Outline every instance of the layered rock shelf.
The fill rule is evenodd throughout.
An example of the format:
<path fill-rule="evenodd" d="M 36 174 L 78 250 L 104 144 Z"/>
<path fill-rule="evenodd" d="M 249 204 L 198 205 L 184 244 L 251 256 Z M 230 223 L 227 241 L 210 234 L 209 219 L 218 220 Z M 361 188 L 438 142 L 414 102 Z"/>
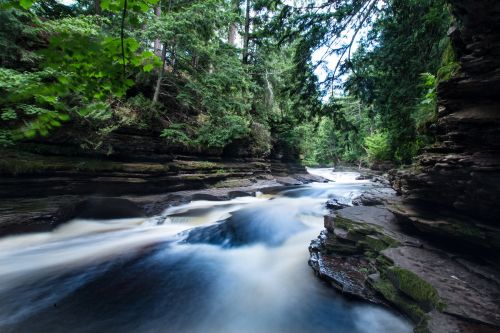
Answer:
<path fill-rule="evenodd" d="M 360 206 L 341 209 L 325 217 L 325 229 L 318 238 L 310 244 L 310 265 L 319 277 L 325 280 L 342 293 L 356 298 L 394 307 L 414 321 L 416 325 L 415 332 L 446 333 L 456 332 L 479 333 L 500 332 L 500 276 L 492 264 L 485 261 L 479 264 L 477 258 L 441 246 L 437 243 L 425 241 L 411 225 L 403 223 L 384 206 Z"/>
<path fill-rule="evenodd" d="M 128 131 L 113 133 L 102 145 L 107 149 L 84 150 L 66 136 L 64 141 L 57 137 L 42 139 L 36 142 L 26 142 L 15 150 L 1 150 L 0 169 L 0 235 L 22 232 L 50 230 L 74 216 L 75 207 L 88 197 L 126 197 L 144 208 L 145 214 L 153 216 L 170 204 L 191 199 L 191 190 L 212 189 L 205 194 L 228 198 L 235 191 L 248 193 L 263 187 L 300 184 L 318 179 L 306 173 L 305 168 L 295 163 L 286 163 L 276 159 L 253 158 L 244 154 L 228 157 L 220 151 L 187 151 L 167 145 L 154 133 L 143 133 L 134 128 Z"/>
<path fill-rule="evenodd" d="M 469 1 L 460 0 L 451 0 L 453 13 L 457 20 L 456 26 L 450 29 L 450 37 L 461 68 L 458 74 L 450 80 L 440 83 L 438 87 L 438 98 L 439 110 L 437 126 L 438 140 L 436 144 L 426 149 L 411 168 L 391 171 L 391 180 L 396 190 L 403 195 L 406 204 L 412 205 L 407 215 L 414 220 L 418 218 L 416 213 L 422 206 L 428 209 L 452 211 L 455 216 L 462 215 L 461 223 L 466 225 L 471 217 L 475 221 L 498 226 L 498 216 L 500 216 L 500 147 L 500 3 L 495 0 Z M 468 228 L 475 229 L 477 223 L 471 223 Z M 400 209 L 399 213 L 404 216 L 407 209 Z"/>

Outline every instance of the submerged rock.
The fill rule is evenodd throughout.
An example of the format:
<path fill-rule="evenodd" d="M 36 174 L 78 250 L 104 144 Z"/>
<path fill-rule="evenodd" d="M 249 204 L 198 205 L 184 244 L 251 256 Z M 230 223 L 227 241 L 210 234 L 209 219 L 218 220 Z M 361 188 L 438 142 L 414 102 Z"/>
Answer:
<path fill-rule="evenodd" d="M 284 215 L 284 220 L 287 224 L 285 227 L 281 222 L 273 219 L 269 219 L 269 215 L 262 213 L 259 207 L 254 209 L 243 209 L 235 212 L 228 218 L 214 225 L 192 229 L 187 232 L 184 242 L 191 243 L 200 243 L 216 245 L 227 248 L 259 243 L 269 246 L 277 246 L 281 244 L 292 235 L 307 228 L 300 220 L 292 219 L 287 219 Z"/>
<path fill-rule="evenodd" d="M 328 200 L 325 205 L 328 209 L 333 210 L 337 210 L 345 208 L 350 206 L 348 204 L 341 202 L 341 200 L 334 198 L 332 198 Z"/>

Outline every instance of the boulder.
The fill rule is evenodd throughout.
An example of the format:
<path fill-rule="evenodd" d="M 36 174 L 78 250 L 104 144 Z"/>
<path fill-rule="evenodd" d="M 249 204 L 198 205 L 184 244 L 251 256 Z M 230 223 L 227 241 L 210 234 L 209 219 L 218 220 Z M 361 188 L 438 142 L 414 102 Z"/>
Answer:
<path fill-rule="evenodd" d="M 325 205 L 328 209 L 333 210 L 339 210 L 348 207 L 349 205 L 342 202 L 338 199 L 334 198 L 330 198 L 326 203 Z"/>

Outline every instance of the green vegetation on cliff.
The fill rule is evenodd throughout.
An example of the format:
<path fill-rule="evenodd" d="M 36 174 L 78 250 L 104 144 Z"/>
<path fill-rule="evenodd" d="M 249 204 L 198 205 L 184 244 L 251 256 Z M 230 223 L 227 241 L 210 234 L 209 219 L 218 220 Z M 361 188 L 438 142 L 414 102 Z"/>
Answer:
<path fill-rule="evenodd" d="M 143 130 L 186 152 L 212 151 L 217 154 L 263 157 L 270 154 L 286 159 L 301 159 L 306 165 L 329 165 L 340 162 L 369 163 L 384 160 L 407 164 L 423 145 L 432 141 L 432 126 L 436 113 L 436 83 L 449 77 L 458 69 L 446 33 L 451 21 L 445 1 L 379 1 L 371 0 L 305 1 L 295 4 L 272 0 L 221 1 L 209 0 L 123 0 L 58 2 L 52 1 L 9 0 L 2 2 L 0 18 L 0 145 L 9 146 L 55 136 L 61 143 L 69 137 L 84 150 L 112 151 L 104 143 L 108 137 L 125 128 Z M 334 66 L 326 64 L 334 58 Z"/>

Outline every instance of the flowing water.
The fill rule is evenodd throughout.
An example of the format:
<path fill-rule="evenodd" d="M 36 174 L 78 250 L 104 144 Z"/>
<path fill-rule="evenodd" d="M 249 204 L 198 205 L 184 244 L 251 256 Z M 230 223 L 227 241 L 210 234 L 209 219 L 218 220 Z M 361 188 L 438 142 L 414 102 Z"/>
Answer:
<path fill-rule="evenodd" d="M 413 331 L 409 322 L 384 308 L 347 300 L 316 278 L 308 265 L 308 245 L 323 228 L 324 202 L 331 196 L 348 203 L 351 199 L 373 184 L 367 181 L 355 181 L 355 173 L 333 173 L 331 169 L 309 170 L 336 182 L 289 187 L 270 193 L 224 201 L 196 201 L 180 206 L 168 208 L 162 215 L 147 219 L 93 220 L 73 220 L 50 232 L 0 238 L 0 332 L 128 332 L 279 333 L 320 332 L 343 333 L 379 332 L 404 333 Z"/>

